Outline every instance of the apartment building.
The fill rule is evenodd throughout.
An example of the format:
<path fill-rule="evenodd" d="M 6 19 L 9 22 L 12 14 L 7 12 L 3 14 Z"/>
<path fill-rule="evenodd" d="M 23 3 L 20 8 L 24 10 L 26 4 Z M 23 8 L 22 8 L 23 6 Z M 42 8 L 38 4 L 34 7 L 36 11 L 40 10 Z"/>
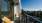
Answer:
<path fill-rule="evenodd" d="M 0 18 L 4 17 L 2 16 L 7 16 L 7 17 L 12 19 L 10 20 L 15 20 L 16 18 L 20 16 L 21 12 L 20 0 L 0 0 Z M 19 14 L 17 15 L 15 17 L 15 14 Z"/>

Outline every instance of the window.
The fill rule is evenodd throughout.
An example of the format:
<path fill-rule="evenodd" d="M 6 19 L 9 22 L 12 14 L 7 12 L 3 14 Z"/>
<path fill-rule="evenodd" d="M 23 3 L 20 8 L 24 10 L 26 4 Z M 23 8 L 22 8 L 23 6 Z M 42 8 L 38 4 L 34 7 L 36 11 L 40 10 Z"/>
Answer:
<path fill-rule="evenodd" d="M 8 0 L 7 2 L 4 0 L 2 0 L 2 9 L 1 7 L 2 14 L 3 16 L 7 16 L 8 14 L 8 9 L 7 5 L 9 4 L 7 4 Z"/>

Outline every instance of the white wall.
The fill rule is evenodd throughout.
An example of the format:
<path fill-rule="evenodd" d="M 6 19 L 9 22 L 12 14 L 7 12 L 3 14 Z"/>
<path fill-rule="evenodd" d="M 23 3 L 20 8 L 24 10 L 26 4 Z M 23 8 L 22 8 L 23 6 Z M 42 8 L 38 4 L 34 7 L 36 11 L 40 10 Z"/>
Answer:
<path fill-rule="evenodd" d="M 21 5 L 20 0 L 18 5 L 14 5 L 14 19 L 16 19 L 15 15 L 18 11 L 18 14 L 21 14 Z"/>

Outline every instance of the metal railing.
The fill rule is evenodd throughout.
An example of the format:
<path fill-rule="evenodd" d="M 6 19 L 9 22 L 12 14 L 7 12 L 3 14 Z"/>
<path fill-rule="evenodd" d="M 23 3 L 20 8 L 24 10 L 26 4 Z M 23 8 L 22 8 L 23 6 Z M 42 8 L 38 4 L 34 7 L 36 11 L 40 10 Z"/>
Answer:
<path fill-rule="evenodd" d="M 39 20 L 39 19 L 29 15 L 27 15 L 27 20 L 29 16 L 29 20 L 31 20 L 32 22 L 32 20 L 37 23 L 42 23 L 42 21 Z"/>
<path fill-rule="evenodd" d="M 35 23 L 42 23 L 41 19 L 40 21 L 39 18 L 35 17 L 34 17 L 30 15 L 24 14 L 26 15 L 22 15 L 22 20 L 21 18 L 22 23 L 28 23 L 30 20 L 30 23 L 34 22 Z M 28 20 L 29 20 L 29 21 L 28 22 Z"/>

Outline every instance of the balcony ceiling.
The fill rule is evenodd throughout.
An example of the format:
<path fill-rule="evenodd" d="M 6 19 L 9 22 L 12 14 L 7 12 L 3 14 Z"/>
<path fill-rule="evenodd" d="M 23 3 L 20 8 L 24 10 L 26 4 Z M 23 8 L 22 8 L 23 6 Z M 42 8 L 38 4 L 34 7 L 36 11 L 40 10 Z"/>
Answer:
<path fill-rule="evenodd" d="M 19 0 L 8 0 L 11 4 L 18 5 L 19 4 Z"/>
<path fill-rule="evenodd" d="M 14 3 L 19 3 L 19 0 L 13 0 Z"/>

